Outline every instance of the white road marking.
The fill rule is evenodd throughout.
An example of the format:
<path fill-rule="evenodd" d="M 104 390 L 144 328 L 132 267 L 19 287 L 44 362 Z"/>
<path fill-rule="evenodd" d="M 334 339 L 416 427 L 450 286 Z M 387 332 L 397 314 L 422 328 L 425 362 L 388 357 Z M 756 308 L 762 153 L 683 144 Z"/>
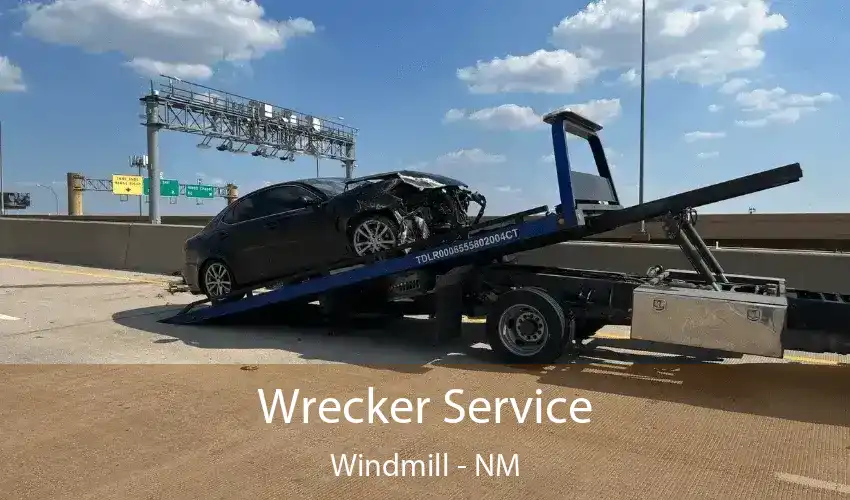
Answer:
<path fill-rule="evenodd" d="M 0 314 L 0 320 L 15 321 L 17 321 L 21 319 L 19 318 L 2 314 Z"/>
<path fill-rule="evenodd" d="M 633 378 L 633 379 L 681 385 L 683 384 L 683 380 L 674 380 L 644 375 L 620 372 L 590 368 L 585 368 L 580 371 L 583 373 L 588 373 L 618 376 L 628 378 Z"/>
<path fill-rule="evenodd" d="M 778 480 L 805 486 L 818 489 L 836 492 L 844 494 L 850 494 L 850 485 L 827 481 L 820 480 L 803 476 L 795 475 L 786 473 L 776 472 L 775 475 Z"/>

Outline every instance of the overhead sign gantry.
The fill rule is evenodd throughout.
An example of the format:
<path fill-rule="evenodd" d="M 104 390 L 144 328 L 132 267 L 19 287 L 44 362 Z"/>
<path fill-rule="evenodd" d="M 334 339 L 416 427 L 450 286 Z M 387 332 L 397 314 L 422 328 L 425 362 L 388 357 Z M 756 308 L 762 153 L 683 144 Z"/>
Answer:
<path fill-rule="evenodd" d="M 214 148 L 218 151 L 249 154 L 253 156 L 292 161 L 300 154 L 341 161 L 345 169 L 345 176 L 350 179 L 355 165 L 355 141 L 357 129 L 332 121 L 208 87 L 162 74 L 160 82 L 151 81 L 150 93 L 140 99 L 145 108 L 145 120 L 150 178 L 159 178 L 158 143 L 157 132 L 162 129 L 188 133 L 202 137 L 199 148 Z M 150 223 L 160 224 L 158 204 L 160 193 L 160 184 L 154 181 L 150 186 Z"/>

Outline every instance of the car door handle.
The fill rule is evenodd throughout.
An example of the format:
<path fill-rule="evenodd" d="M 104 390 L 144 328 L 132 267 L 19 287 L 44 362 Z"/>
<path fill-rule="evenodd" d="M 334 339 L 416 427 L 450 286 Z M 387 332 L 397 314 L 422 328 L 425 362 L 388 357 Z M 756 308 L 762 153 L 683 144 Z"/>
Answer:
<path fill-rule="evenodd" d="M 278 223 L 274 222 L 267 222 L 263 225 L 268 229 L 275 229 L 278 227 Z"/>
<path fill-rule="evenodd" d="M 218 239 L 223 240 L 228 238 L 229 236 L 230 235 L 226 232 L 224 231 L 220 231 L 216 234 L 218 238 Z"/>

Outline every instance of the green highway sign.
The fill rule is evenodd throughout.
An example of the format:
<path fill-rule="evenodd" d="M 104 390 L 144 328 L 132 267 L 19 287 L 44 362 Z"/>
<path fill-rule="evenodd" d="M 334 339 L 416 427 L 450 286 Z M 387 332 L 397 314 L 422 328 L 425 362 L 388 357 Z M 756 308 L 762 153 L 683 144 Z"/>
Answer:
<path fill-rule="evenodd" d="M 215 197 L 215 186 L 209 185 L 186 185 L 186 197 L 191 198 L 202 198 L 211 199 Z"/>
<path fill-rule="evenodd" d="M 179 183 L 177 180 L 161 179 L 160 182 L 160 196 L 165 197 L 175 197 L 179 196 Z M 146 176 L 143 180 L 143 189 L 144 195 L 149 196 L 150 194 L 150 187 L 149 180 Z"/>

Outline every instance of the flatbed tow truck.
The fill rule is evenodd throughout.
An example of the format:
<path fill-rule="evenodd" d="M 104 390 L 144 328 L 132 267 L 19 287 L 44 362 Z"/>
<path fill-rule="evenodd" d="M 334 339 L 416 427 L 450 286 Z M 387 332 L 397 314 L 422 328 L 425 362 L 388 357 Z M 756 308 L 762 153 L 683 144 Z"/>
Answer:
<path fill-rule="evenodd" d="M 622 207 L 599 136 L 601 126 L 566 108 L 548 113 L 543 120 L 550 126 L 560 198 L 554 210 L 542 206 L 378 254 L 341 261 L 238 290 L 218 301 L 194 301 L 164 323 L 199 324 L 287 305 L 294 315 L 303 304 L 318 300 L 328 314 L 338 317 L 362 311 L 402 311 L 406 314 L 427 314 L 436 318 L 434 336 L 437 341 L 460 336 L 463 315 L 486 317 L 487 338 L 494 352 L 508 363 L 552 363 L 569 350 L 576 352 L 602 325 L 630 325 L 632 339 L 732 353 L 781 358 L 785 349 L 850 354 L 850 295 L 788 289 L 783 278 L 727 274 L 695 229 L 696 215 L 694 208 L 797 182 L 802 178 L 801 165 L 795 163 L 630 207 Z M 518 253 L 606 232 L 623 225 L 661 219 L 668 233 L 675 238 L 694 269 L 666 270 L 657 265 L 642 275 L 515 264 L 513 257 Z M 571 171 L 567 134 L 586 140 L 591 150 L 599 175 Z"/>

